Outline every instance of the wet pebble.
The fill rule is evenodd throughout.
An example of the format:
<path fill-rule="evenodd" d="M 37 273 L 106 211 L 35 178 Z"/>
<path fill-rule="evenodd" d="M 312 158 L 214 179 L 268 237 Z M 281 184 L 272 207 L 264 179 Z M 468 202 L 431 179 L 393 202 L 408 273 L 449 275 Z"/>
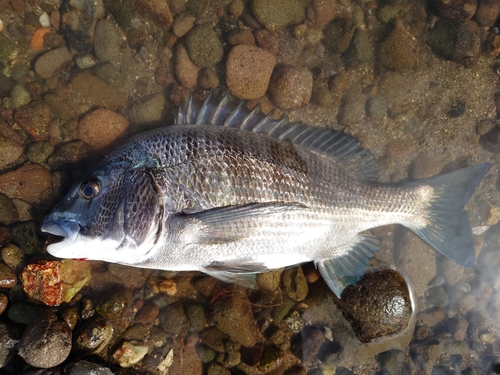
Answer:
<path fill-rule="evenodd" d="M 389 269 L 383 271 L 368 273 L 362 276 L 360 280 L 354 285 L 349 285 L 344 291 L 341 299 L 336 302 L 342 312 L 353 328 L 356 335 L 361 342 L 368 342 L 378 338 L 402 332 L 408 325 L 412 311 L 410 296 L 408 288 L 403 278 L 395 271 Z"/>
<path fill-rule="evenodd" d="M 437 9 L 440 15 L 446 18 L 461 21 L 469 19 L 473 17 L 475 13 L 478 4 L 478 0 L 437 0 Z"/>
<path fill-rule="evenodd" d="M 304 68 L 296 66 L 284 66 L 276 69 L 272 75 L 269 90 L 273 101 L 280 109 L 298 109 L 306 106 L 309 102 L 311 97 L 313 85 L 313 77 L 311 72 Z"/>
<path fill-rule="evenodd" d="M 194 64 L 200 67 L 210 67 L 216 64 L 222 59 L 223 53 L 222 45 L 216 33 L 211 27 L 204 25 L 198 25 L 191 29 L 186 36 L 186 49 L 191 60 Z"/>
<path fill-rule="evenodd" d="M 434 307 L 445 307 L 447 306 L 449 302 L 449 298 L 446 292 L 442 286 L 438 286 L 436 287 L 430 288 L 425 294 L 427 305 L 427 307 L 431 308 Z"/>
<path fill-rule="evenodd" d="M 7 324 L 0 320 L 0 368 L 3 368 L 6 363 L 11 359 L 17 350 L 17 345 L 19 341 L 20 335 L 19 329 L 14 328 L 12 324 Z"/>
<path fill-rule="evenodd" d="M 208 368 L 207 373 L 207 375 L 230 375 L 231 373 L 230 371 L 221 365 L 216 363 L 212 363 Z"/>
<path fill-rule="evenodd" d="M 37 319 L 32 321 L 26 328 L 22 335 L 18 345 L 19 355 L 29 364 L 36 367 L 44 368 L 48 368 L 56 366 L 63 362 L 68 356 L 71 350 L 71 330 L 65 322 L 58 320 L 56 315 L 50 312 L 46 312 Z"/>
<path fill-rule="evenodd" d="M 363 93 L 356 89 L 351 89 L 346 95 L 344 99 L 340 110 L 339 117 L 339 122 L 344 125 L 351 126 L 357 124 L 361 121 L 365 114 L 365 105 L 366 99 Z"/>
<path fill-rule="evenodd" d="M 434 53 L 444 58 L 457 62 L 463 62 L 465 57 L 471 55 L 471 50 L 474 44 L 473 35 L 469 30 L 462 22 L 445 19 L 439 19 L 430 30 L 428 41 Z"/>
<path fill-rule="evenodd" d="M 193 27 L 196 21 L 196 17 L 193 13 L 189 12 L 183 12 L 175 17 L 172 27 L 172 31 L 174 35 L 180 38 L 187 34 Z"/>
<path fill-rule="evenodd" d="M 17 284 L 17 279 L 15 274 L 11 268 L 6 265 L 2 263 L 0 263 L 0 288 L 9 289 L 13 287 Z"/>
<path fill-rule="evenodd" d="M 144 345 L 140 345 L 140 343 L 136 341 L 124 341 L 117 349 L 112 356 L 118 363 L 122 368 L 127 368 L 132 366 L 140 362 L 148 352 L 148 347 Z"/>
<path fill-rule="evenodd" d="M 263 49 L 257 47 L 245 45 L 237 45 L 231 49 L 228 55 L 226 65 L 226 83 L 231 93 L 241 99 L 257 99 L 264 95 L 269 85 L 270 80 L 276 60 L 273 54 Z"/>
<path fill-rule="evenodd" d="M 244 44 L 249 45 L 255 45 L 255 39 L 253 35 L 251 30 L 247 29 L 241 29 L 243 30 L 238 30 L 228 34 L 227 39 L 229 44 L 232 45 Z"/>
<path fill-rule="evenodd" d="M 188 317 L 192 327 L 198 332 L 202 331 L 205 327 L 206 323 L 206 315 L 205 310 L 202 305 L 198 304 L 193 304 L 195 305 L 190 305 L 186 307 L 186 314 Z"/>
<path fill-rule="evenodd" d="M 494 125 L 491 129 L 480 136 L 480 143 L 484 148 L 490 152 L 495 153 L 500 153 L 500 125 Z"/>
<path fill-rule="evenodd" d="M 107 319 L 116 319 L 122 316 L 129 303 L 127 296 L 123 292 L 118 294 L 114 295 L 102 302 L 96 307 L 96 311 L 103 317 Z"/>
<path fill-rule="evenodd" d="M 246 347 L 252 347 L 258 342 L 262 340 L 260 333 L 257 328 L 256 322 L 254 319 L 250 303 L 245 293 L 236 289 L 230 296 L 220 296 L 213 304 L 211 317 L 216 327 L 222 332 L 226 334 L 234 341 Z"/>
<path fill-rule="evenodd" d="M 60 7 L 60 17 L 61 15 L 60 31 L 64 38 L 69 49 L 74 53 L 86 53 L 92 50 L 95 27 L 97 22 L 104 14 L 104 6 L 102 0 L 64 0 Z"/>
<path fill-rule="evenodd" d="M 159 309 L 156 305 L 152 304 L 145 304 L 138 312 L 135 317 L 134 322 L 139 323 L 147 325 L 153 325 L 159 313 Z"/>
<path fill-rule="evenodd" d="M 102 151 L 110 149 L 113 145 L 126 137 L 129 124 L 128 120 L 122 116 L 106 108 L 100 108 L 84 116 L 79 123 L 78 133 L 79 139 L 88 144 L 93 150 Z"/>
<path fill-rule="evenodd" d="M 298 0 L 276 0 L 272 1 L 260 0 L 256 0 L 252 2 L 252 12 L 258 22 L 264 26 L 268 30 L 273 31 L 290 25 L 297 24 L 303 21 L 305 17 L 305 9 L 303 3 Z"/>
<path fill-rule="evenodd" d="M 415 64 L 417 55 L 412 36 L 403 25 L 400 21 L 396 21 L 393 29 L 385 40 L 381 44 L 379 50 L 378 58 L 380 62 L 384 67 L 398 71 L 403 71 L 411 69 Z"/>
<path fill-rule="evenodd" d="M 440 261 L 438 262 L 438 266 L 439 274 L 442 275 L 446 282 L 448 286 L 453 286 L 457 284 L 463 276 L 464 272 L 464 267 L 461 265 L 453 261 L 448 258 L 443 256 L 444 257 L 440 257 Z"/>
<path fill-rule="evenodd" d="M 77 74 L 71 81 L 71 85 L 76 92 L 80 94 L 93 105 L 110 109 L 115 111 L 118 107 L 126 105 L 127 101 L 127 95 L 114 87 L 107 84 L 95 76 L 85 71 Z"/>
<path fill-rule="evenodd" d="M 106 347 L 112 338 L 113 331 L 113 327 L 110 322 L 100 317 L 96 317 L 87 321 L 80 326 L 75 334 L 76 337 L 75 342 L 75 346 L 79 351 L 91 353 L 98 353 Z"/>
<path fill-rule="evenodd" d="M 21 127 L 30 137 L 35 142 L 49 139 L 49 125 L 52 120 L 52 115 L 50 107 L 47 103 L 40 101 L 36 101 L 15 111 L 14 118 Z"/>
<path fill-rule="evenodd" d="M 23 149 L 22 144 L 15 141 L 7 138 L 1 135 L 0 136 L 0 168 L 4 169 L 3 168 L 8 165 L 15 162 L 22 155 Z"/>
<path fill-rule="evenodd" d="M 99 21 L 96 26 L 95 30 L 94 39 L 94 51 L 98 59 L 103 62 L 114 61 L 119 56 L 120 50 L 120 36 L 116 27 L 112 19 L 108 18 Z"/>
<path fill-rule="evenodd" d="M 380 121 L 387 117 L 387 102 L 384 98 L 377 96 L 371 98 L 367 101 L 366 106 L 367 114 L 372 120 L 376 121 Z"/>
<path fill-rule="evenodd" d="M 77 324 L 79 320 L 80 316 L 78 308 L 76 306 L 72 306 L 63 310 L 61 314 L 61 318 L 67 323 L 71 330 L 73 330 Z"/>
<path fill-rule="evenodd" d="M 306 298 L 307 294 L 309 290 L 308 284 L 301 267 L 296 267 L 284 270 L 282 274 L 282 279 L 284 291 L 288 297 L 296 301 L 301 301 Z"/>
<path fill-rule="evenodd" d="M 219 79 L 215 70 L 211 68 L 206 68 L 202 70 L 201 71 L 198 79 L 198 83 L 202 89 L 214 89 L 219 86 Z"/>
<path fill-rule="evenodd" d="M 178 79 L 181 85 L 187 88 L 191 88 L 195 87 L 198 79 L 200 68 L 193 63 L 190 58 L 185 47 L 180 44 L 175 48 L 175 72 Z"/>
<path fill-rule="evenodd" d="M 409 171 L 409 176 L 413 179 L 421 179 L 426 178 L 437 175 L 443 170 L 444 164 L 441 160 L 432 155 L 424 153 L 420 153 L 414 158 L 410 164 Z"/>
<path fill-rule="evenodd" d="M 4 293 L 0 293 L 0 315 L 4 313 L 6 310 L 8 306 L 9 300 L 8 296 Z"/>
<path fill-rule="evenodd" d="M 10 60 L 15 58 L 17 56 L 17 52 L 15 43 L 8 38 L 2 33 L 0 33 L 0 61 Z"/>
<path fill-rule="evenodd" d="M 78 361 L 69 365 L 65 368 L 67 375 L 113 375 L 112 371 L 107 367 L 91 362 L 83 360 Z"/>
<path fill-rule="evenodd" d="M 334 2 L 322 0 L 312 0 L 312 8 L 314 16 L 314 24 L 316 29 L 320 30 L 324 28 L 335 16 L 337 12 L 337 6 Z"/>
<path fill-rule="evenodd" d="M 494 25 L 500 14 L 500 3 L 496 0 L 481 0 L 475 14 L 475 18 L 479 25 L 482 26 L 490 27 Z"/>
<path fill-rule="evenodd" d="M 161 309 L 159 315 L 160 325 L 165 332 L 173 334 L 178 334 L 189 327 L 189 322 L 188 318 L 185 313 L 182 304 L 178 302 L 176 302 Z"/>
<path fill-rule="evenodd" d="M 254 36 L 258 46 L 259 47 L 270 52 L 274 56 L 278 55 L 279 51 L 279 42 L 276 36 L 271 32 L 264 29 L 254 30 Z"/>
<path fill-rule="evenodd" d="M 414 362 L 423 370 L 424 370 L 426 374 L 430 374 L 433 368 L 437 361 L 437 358 L 442 354 L 444 343 L 443 341 L 432 340 L 427 343 L 420 343 L 412 342 L 410 345 L 410 355 L 415 358 Z"/>
<path fill-rule="evenodd" d="M 203 361 L 201 362 L 207 363 L 211 362 L 215 357 L 216 353 L 215 350 L 206 345 L 202 343 L 198 343 L 196 346 L 196 350 L 198 357 Z"/>
<path fill-rule="evenodd" d="M 0 223 L 8 224 L 12 224 L 14 222 L 18 220 L 19 216 L 17 209 L 14 203 L 4 194 L 0 194 Z"/>
<path fill-rule="evenodd" d="M 30 103 L 32 98 L 30 93 L 23 85 L 17 84 L 12 88 L 10 95 L 12 108 L 16 109 L 26 105 Z"/>
<path fill-rule="evenodd" d="M 54 76 L 58 73 L 65 69 L 68 63 L 72 61 L 73 57 L 73 54 L 69 52 L 65 45 L 61 47 L 48 51 L 37 59 L 34 66 L 35 71 L 40 77 L 44 79 L 48 79 Z"/>
<path fill-rule="evenodd" d="M 453 338 L 460 341 L 464 341 L 466 338 L 467 333 L 467 329 L 469 324 L 467 320 L 461 316 L 457 315 L 457 316 L 451 318 L 447 320 L 447 324 L 449 332 L 452 334 Z"/>
<path fill-rule="evenodd" d="M 50 142 L 46 141 L 40 141 L 34 143 L 30 145 L 27 152 L 27 156 L 30 161 L 34 163 L 42 164 L 46 162 L 48 158 L 54 151 L 54 146 Z"/>
<path fill-rule="evenodd" d="M 3 246 L 7 244 L 11 241 L 11 234 L 9 228 L 5 226 L 1 225 L 0 226 L 0 246 Z"/>
<path fill-rule="evenodd" d="M 355 24 L 353 20 L 349 18 L 336 18 L 325 27 L 323 31 L 324 36 L 323 43 L 327 49 L 334 53 L 342 53 L 346 51 L 350 44 L 355 32 Z"/>
<path fill-rule="evenodd" d="M 213 326 L 211 326 L 200 332 L 200 339 L 203 343 L 217 352 L 224 353 L 225 351 L 224 343 L 227 339 L 227 335 L 222 332 L 217 328 Z"/>
<path fill-rule="evenodd" d="M 116 66 L 113 63 L 110 62 L 97 65 L 94 70 L 97 77 L 105 82 L 110 85 L 116 87 L 123 87 L 125 84 L 125 80 Z"/>
<path fill-rule="evenodd" d="M 85 143 L 81 141 L 73 141 L 71 142 L 67 142 L 62 144 L 57 147 L 52 155 L 48 158 L 47 162 L 52 170 L 68 169 L 70 170 L 74 168 L 81 167 L 83 166 L 85 160 L 87 160 L 90 154 L 90 147 Z"/>
<path fill-rule="evenodd" d="M 38 226 L 33 222 L 23 222 L 13 226 L 11 231 L 12 235 L 13 242 L 22 249 L 24 253 L 29 254 L 33 254 L 39 251 L 41 243 L 37 236 L 38 230 Z"/>
<path fill-rule="evenodd" d="M 160 121 L 162 117 L 166 101 L 164 96 L 161 92 L 144 98 L 139 101 L 134 103 L 130 109 L 128 117 L 132 123 L 148 123 L 153 122 Z"/>
<path fill-rule="evenodd" d="M 267 272 L 256 274 L 256 284 L 262 288 L 270 291 L 274 291 L 278 289 L 280 282 L 283 269 L 272 270 Z"/>
<path fill-rule="evenodd" d="M 91 276 L 89 265 L 81 261 L 66 259 L 68 260 L 37 260 L 26 265 L 21 272 L 20 277 L 24 292 L 25 292 L 30 300 L 39 302 L 49 306 L 57 306 L 65 302 L 69 302 L 80 289 L 90 280 Z"/>
<path fill-rule="evenodd" d="M 19 324 L 27 325 L 34 319 L 42 315 L 48 310 L 42 306 L 20 301 L 11 303 L 7 313 L 7 315 L 10 321 Z"/>
<path fill-rule="evenodd" d="M 89 54 L 81 54 L 83 55 L 79 55 L 75 56 L 74 60 L 76 65 L 79 69 L 87 69 L 91 68 L 95 66 L 97 62 L 93 55 Z"/>

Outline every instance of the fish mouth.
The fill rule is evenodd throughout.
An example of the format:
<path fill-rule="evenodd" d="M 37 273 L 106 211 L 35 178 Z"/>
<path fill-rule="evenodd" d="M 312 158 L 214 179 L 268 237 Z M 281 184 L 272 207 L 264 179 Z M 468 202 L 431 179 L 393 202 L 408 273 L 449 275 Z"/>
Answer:
<path fill-rule="evenodd" d="M 41 231 L 48 233 L 58 236 L 63 237 L 67 241 L 71 242 L 75 242 L 78 235 L 80 231 L 80 225 L 74 222 L 66 221 L 56 221 L 49 219 L 45 219 L 41 227 Z"/>

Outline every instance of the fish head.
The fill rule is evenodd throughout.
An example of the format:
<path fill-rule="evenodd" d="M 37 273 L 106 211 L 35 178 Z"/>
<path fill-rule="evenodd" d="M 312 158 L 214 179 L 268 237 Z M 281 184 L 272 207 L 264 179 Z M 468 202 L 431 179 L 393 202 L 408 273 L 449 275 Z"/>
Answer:
<path fill-rule="evenodd" d="M 63 237 L 62 241 L 49 245 L 48 253 L 60 258 L 100 260 L 124 264 L 134 264 L 140 261 L 158 240 L 161 230 L 161 224 L 164 211 L 164 200 L 158 189 L 154 175 L 149 168 L 137 163 L 111 160 L 100 166 L 73 185 L 66 196 L 45 219 L 41 227 L 42 231 Z"/>

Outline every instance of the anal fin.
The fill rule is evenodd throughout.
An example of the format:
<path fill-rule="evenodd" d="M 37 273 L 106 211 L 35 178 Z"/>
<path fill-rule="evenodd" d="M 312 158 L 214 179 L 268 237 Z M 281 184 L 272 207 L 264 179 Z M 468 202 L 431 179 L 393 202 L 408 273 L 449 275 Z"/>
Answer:
<path fill-rule="evenodd" d="M 380 245 L 380 241 L 374 237 L 367 235 L 358 235 L 351 246 L 350 246 L 343 251 L 344 255 L 333 258 L 316 260 L 315 264 L 326 283 L 339 299 L 342 293 L 347 286 L 356 283 L 364 272 L 371 258 Z"/>

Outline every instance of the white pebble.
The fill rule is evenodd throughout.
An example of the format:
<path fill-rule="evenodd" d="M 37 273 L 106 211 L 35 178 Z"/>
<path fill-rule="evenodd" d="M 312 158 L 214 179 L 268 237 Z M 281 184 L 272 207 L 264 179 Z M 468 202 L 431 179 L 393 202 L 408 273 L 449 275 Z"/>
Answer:
<path fill-rule="evenodd" d="M 50 27 L 51 25 L 49 15 L 45 12 L 44 12 L 40 15 L 39 20 L 40 24 L 44 27 Z"/>

